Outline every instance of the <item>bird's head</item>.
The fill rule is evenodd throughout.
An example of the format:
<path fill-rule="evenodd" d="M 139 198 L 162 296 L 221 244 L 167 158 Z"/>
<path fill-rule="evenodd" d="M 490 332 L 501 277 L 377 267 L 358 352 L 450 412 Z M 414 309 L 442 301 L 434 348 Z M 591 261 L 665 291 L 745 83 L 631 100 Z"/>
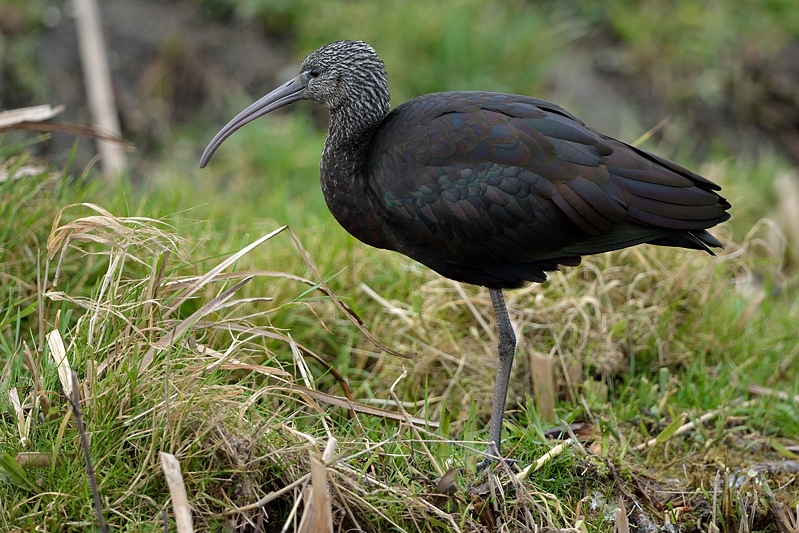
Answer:
<path fill-rule="evenodd" d="M 370 45 L 362 41 L 338 41 L 325 46 L 309 54 L 300 65 L 300 76 L 307 80 L 303 94 L 306 99 L 316 102 L 334 110 L 344 106 L 357 109 L 363 103 L 379 107 L 388 105 L 388 93 L 387 78 L 384 63 Z"/>
<path fill-rule="evenodd" d="M 363 123 L 379 123 L 389 110 L 389 94 L 384 63 L 370 45 L 362 41 L 337 41 L 312 52 L 301 62 L 299 75 L 258 100 L 240 113 L 218 132 L 206 148 L 201 158 L 200 167 L 205 167 L 218 147 L 239 128 L 251 121 L 270 112 L 299 100 L 305 99 L 324 105 L 334 114 L 340 114 L 345 120 Z"/>

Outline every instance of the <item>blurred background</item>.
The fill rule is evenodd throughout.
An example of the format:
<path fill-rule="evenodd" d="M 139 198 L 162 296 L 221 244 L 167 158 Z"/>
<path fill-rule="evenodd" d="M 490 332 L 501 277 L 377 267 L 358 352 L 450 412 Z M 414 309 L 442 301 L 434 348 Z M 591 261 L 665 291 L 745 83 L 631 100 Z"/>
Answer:
<path fill-rule="evenodd" d="M 303 102 L 288 111 L 289 118 L 248 127 L 246 134 L 234 136 L 215 157 L 213 177 L 202 178 L 197 168 L 198 156 L 215 131 L 244 106 L 295 74 L 298 62 L 313 49 L 339 38 L 370 41 L 387 64 L 393 106 L 417 95 L 435 91 L 481 89 L 533 95 L 559 103 L 599 130 L 630 142 L 645 136 L 645 147 L 689 166 L 723 162 L 735 182 L 724 186 L 745 185 L 747 192 L 732 197 L 736 228 L 750 226 L 775 206 L 774 177 L 799 162 L 799 4 L 792 0 L 718 0 L 508 1 L 466 0 L 432 3 L 420 1 L 200 0 L 101 0 L 100 9 L 114 92 L 123 134 L 136 148 L 127 156 L 133 181 L 151 188 L 166 181 L 211 188 L 221 195 L 243 192 L 246 203 L 273 176 L 283 193 L 321 208 L 313 184 L 325 129 L 326 111 Z M 60 0 L 4 0 L 0 8 L 0 109 L 40 104 L 67 105 L 59 121 L 89 123 L 72 3 Z M 57 133 L 38 148 L 56 160 L 65 160 L 75 141 L 74 136 Z M 82 139 L 75 159 L 79 168 L 89 164 L 95 149 L 90 139 Z M 280 219 L 285 203 L 269 218 Z M 286 221 L 302 225 L 301 216 Z"/>

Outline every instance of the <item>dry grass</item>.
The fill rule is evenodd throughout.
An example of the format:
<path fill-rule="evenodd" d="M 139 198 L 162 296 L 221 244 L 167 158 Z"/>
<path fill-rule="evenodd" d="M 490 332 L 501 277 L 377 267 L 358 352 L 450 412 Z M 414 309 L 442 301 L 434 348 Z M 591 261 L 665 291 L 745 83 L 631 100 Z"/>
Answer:
<path fill-rule="evenodd" d="M 181 462 L 198 529 L 206 529 L 221 518 L 244 529 L 258 530 L 279 517 L 303 531 L 317 531 L 320 523 L 347 523 L 359 530 L 374 531 L 375 521 L 405 530 L 399 523 L 429 522 L 457 530 L 479 530 L 479 520 L 470 511 L 458 519 L 430 503 L 423 472 L 412 468 L 405 484 L 388 481 L 384 469 L 398 462 L 417 463 L 418 447 L 442 443 L 459 444 L 422 428 L 409 432 L 413 422 L 425 423 L 405 412 L 394 413 L 315 390 L 315 376 L 306 361 L 308 357 L 286 333 L 271 327 L 256 326 L 252 306 L 270 301 L 267 296 L 232 299 L 256 275 L 248 274 L 237 281 L 222 271 L 283 229 L 272 232 L 224 260 L 202 276 L 168 276 L 167 260 L 186 263 L 185 245 L 160 221 L 117 217 L 94 205 L 83 205 L 96 213 L 59 225 L 59 214 L 49 241 L 49 257 L 57 258 L 44 297 L 61 309 L 81 310 L 78 320 L 63 333 L 68 346 L 59 357 L 59 367 L 79 368 L 82 375 L 79 387 L 108 518 L 116 524 L 157 522 L 164 511 L 157 452 L 172 454 Z M 57 289 L 63 264 L 89 257 L 108 265 L 92 297 L 75 297 Z M 399 421 L 380 441 L 371 440 L 359 417 L 352 428 L 340 434 L 340 416 L 319 401 L 334 399 L 362 417 L 379 415 Z M 22 400 L 28 422 L 42 414 L 46 417 L 66 407 L 58 392 L 32 387 Z M 53 506 L 52 493 L 35 493 L 11 509 L 20 520 L 58 521 L 49 511 L 29 513 L 32 508 Z M 52 452 L 76 467 L 80 460 L 69 452 L 77 436 L 67 411 Z M 507 518 L 533 526 L 533 515 L 522 502 L 539 498 L 517 488 L 512 500 L 520 502 Z M 42 349 L 34 349 L 34 372 L 53 379 Z M 279 340 L 294 359 L 282 361 L 263 339 Z M 75 501 L 61 493 L 58 508 L 74 510 Z M 179 309 L 195 299 L 198 309 L 186 317 Z M 296 521 L 314 508 L 314 526 Z M 50 411 L 37 413 L 41 398 L 46 398 Z M 46 330 L 58 314 L 45 316 L 42 326 Z M 548 523 L 560 521 L 546 505 Z M 324 494 L 322 478 L 327 480 L 331 493 Z M 127 471 L 123 479 L 116 471 L 121 467 Z M 61 338 L 55 329 L 48 338 Z"/>
<path fill-rule="evenodd" d="M 699 358 L 713 359 L 760 328 L 767 287 L 785 286 L 778 253 L 755 229 L 739 246 L 722 236 L 728 247 L 716 258 L 690 252 L 644 247 L 586 259 L 582 268 L 554 274 L 550 283 L 509 293 L 508 305 L 520 338 L 518 374 L 511 396 L 510 453 L 536 468 L 516 473 L 502 466 L 486 479 L 473 478 L 489 406 L 495 362 L 493 313 L 486 291 L 454 284 L 406 262 L 399 266 L 423 281 L 412 306 L 362 285 L 363 298 L 373 303 L 365 328 L 399 352 L 416 352 L 412 360 L 382 355 L 367 338 L 357 342 L 346 369 L 272 322 L 287 302 L 271 297 L 297 285 L 321 296 L 291 311 L 304 312 L 322 328 L 356 319 L 322 281 L 250 268 L 257 250 L 274 246 L 282 227 L 227 256 L 195 263 L 196 249 L 163 221 L 117 216 L 93 204 L 66 207 L 54 222 L 42 276 L 40 330 L 62 335 L 69 364 L 80 373 L 79 390 L 106 517 L 113 528 L 158 529 L 172 510 L 159 454 L 172 454 L 179 463 L 195 530 L 287 531 L 381 531 L 529 531 L 537 528 L 586 530 L 601 529 L 626 510 L 631 525 L 647 530 L 669 523 L 704 532 L 709 523 L 722 530 L 755 531 L 762 523 L 790 524 L 793 475 L 786 467 L 769 466 L 792 442 L 754 429 L 734 430 L 738 413 L 749 417 L 764 405 L 759 399 L 735 406 L 723 402 L 711 413 L 674 404 L 680 383 L 661 373 L 661 383 L 638 382 L 655 396 L 635 406 L 657 411 L 650 420 L 634 422 L 635 415 L 611 405 L 625 392 L 612 389 L 625 370 L 690 369 Z M 13 490 L 26 495 L 3 507 L 7 524 L 73 528 L 94 523 L 88 490 L 74 489 L 74 475 L 83 477 L 77 430 L 57 385 L 60 366 L 48 361 L 48 348 L 31 336 L 26 363 L 3 372 L 15 381 L 20 455 L 4 457 L 0 472 L 21 474 Z M 525 398 L 531 384 L 527 353 L 553 359 L 561 400 L 554 414 L 563 422 L 581 421 L 570 441 L 576 445 L 556 457 L 543 442 L 544 426 Z M 90 293 L 71 294 L 69 274 L 88 261 L 98 273 Z M 17 470 L 32 451 L 48 459 Z M 682 430 L 678 408 L 695 423 Z M 357 280 L 367 256 L 350 273 Z M 653 438 L 649 451 L 632 448 Z"/>
<path fill-rule="evenodd" d="M 743 334 L 763 302 L 767 283 L 782 283 L 784 276 L 771 259 L 783 253 L 758 236 L 772 226 L 766 222 L 738 245 L 720 232 L 726 247 L 716 258 L 697 252 L 643 246 L 584 259 L 581 267 L 551 274 L 549 283 L 509 292 L 506 301 L 518 337 L 516 375 L 510 397 L 513 404 L 524 406 L 525 396 L 532 394 L 530 356 L 542 356 L 554 360 L 560 399 L 573 399 L 598 392 L 606 398 L 608 392 L 604 383 L 625 372 L 685 365 L 698 356 L 695 345 L 687 346 L 688 340 L 698 341 L 705 353 L 722 353 L 731 339 L 713 336 L 714 319 L 712 311 L 734 301 L 740 308 L 725 327 L 733 335 Z M 427 399 L 428 416 L 440 418 L 443 399 L 460 406 L 460 417 L 467 418 L 470 405 L 478 405 L 480 417 L 488 414 L 494 382 L 484 378 L 495 373 L 495 321 L 487 289 L 467 287 L 431 274 L 419 290 L 421 302 L 417 310 L 398 300 L 386 301 L 362 283 L 362 290 L 383 309 L 373 316 L 368 328 L 380 339 L 395 339 L 397 350 L 418 353 L 412 362 L 384 357 L 367 342 L 361 343 L 352 367 L 363 369 L 365 383 L 383 382 L 383 391 L 405 367 L 412 382 L 428 380 Z"/>

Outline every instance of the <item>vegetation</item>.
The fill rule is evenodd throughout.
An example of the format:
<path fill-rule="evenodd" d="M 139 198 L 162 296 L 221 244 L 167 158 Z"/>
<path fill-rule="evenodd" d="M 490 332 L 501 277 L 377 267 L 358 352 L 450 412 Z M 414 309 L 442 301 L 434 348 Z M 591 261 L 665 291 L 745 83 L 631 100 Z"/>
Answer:
<path fill-rule="evenodd" d="M 677 527 L 684 531 L 787 531 L 798 526 L 799 374 L 797 242 L 780 210 L 790 191 L 773 192 L 776 179 L 792 171 L 776 144 L 734 154 L 725 142 L 704 144 L 686 120 L 673 120 L 650 136 L 643 135 L 658 122 L 621 121 L 615 134 L 678 160 L 723 185 L 734 218 L 714 232 L 726 245 L 718 256 L 646 246 L 585 259 L 583 266 L 552 275 L 549 282 L 508 293 L 508 305 L 521 336 L 509 405 L 506 451 L 524 468 L 545 457 L 536 471 L 498 466 L 489 478 L 474 472 L 485 434 L 495 367 L 493 316 L 487 290 L 451 283 L 400 255 L 368 248 L 347 235 L 328 214 L 318 187 L 318 160 L 325 134 L 301 104 L 298 111 L 255 122 L 230 139 L 207 170 L 196 170 L 198 154 L 209 136 L 198 127 L 180 129 L 161 159 L 148 161 L 145 183 L 135 187 L 82 179 L 83 169 L 44 167 L 17 133 L 0 137 L 0 142 L 0 273 L 0 531 L 83 530 L 98 526 L 76 418 L 64 394 L 69 388 L 56 339 L 62 339 L 70 366 L 77 372 L 83 417 L 105 519 L 114 530 L 149 531 L 173 528 L 174 512 L 159 453 L 171 453 L 179 460 L 196 531 L 301 530 L 300 517 L 331 508 L 337 531 L 498 531 L 526 531 L 538 527 L 600 531 Z M 666 2 L 552 3 L 291 2 L 242 0 L 230 3 L 203 1 L 210 15 L 276 21 L 293 40 L 297 56 L 332 39 L 356 36 L 374 43 L 387 63 L 395 103 L 432 90 L 484 88 L 543 95 L 558 61 L 606 39 L 633 72 L 651 72 L 672 110 L 744 105 L 734 74 L 738 47 L 753 43 L 769 54 L 797 36 L 799 15 L 793 2 Z M 530 378 L 544 362 L 553 365 L 557 403 L 550 413 Z M 387 355 L 359 330 L 358 319 L 377 341 L 412 358 Z M 310 481 L 313 468 L 327 483 Z M 332 502 L 318 499 L 327 485 Z"/>

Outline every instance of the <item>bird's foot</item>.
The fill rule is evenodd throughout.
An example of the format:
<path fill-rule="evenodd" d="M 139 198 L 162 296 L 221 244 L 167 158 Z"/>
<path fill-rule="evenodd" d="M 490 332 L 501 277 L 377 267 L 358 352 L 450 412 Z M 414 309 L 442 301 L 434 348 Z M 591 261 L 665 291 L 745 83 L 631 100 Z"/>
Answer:
<path fill-rule="evenodd" d="M 509 467 L 516 465 L 517 461 L 513 459 L 503 458 L 497 446 L 493 440 L 488 443 L 484 458 L 477 464 L 477 472 L 480 473 L 487 471 L 496 461 L 501 461 Z"/>
<path fill-rule="evenodd" d="M 495 462 L 498 462 L 498 459 L 495 455 L 487 454 L 477 465 L 477 472 L 480 473 L 486 472 Z M 515 466 L 519 463 L 516 459 L 508 458 L 501 458 L 501 462 L 505 464 L 507 467 L 511 467 Z"/>

